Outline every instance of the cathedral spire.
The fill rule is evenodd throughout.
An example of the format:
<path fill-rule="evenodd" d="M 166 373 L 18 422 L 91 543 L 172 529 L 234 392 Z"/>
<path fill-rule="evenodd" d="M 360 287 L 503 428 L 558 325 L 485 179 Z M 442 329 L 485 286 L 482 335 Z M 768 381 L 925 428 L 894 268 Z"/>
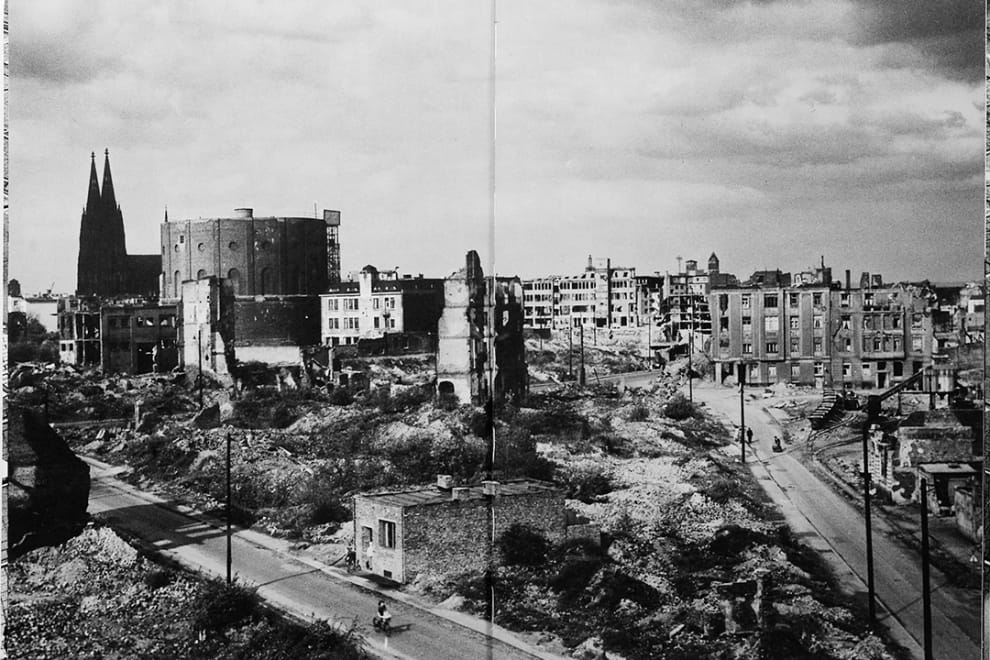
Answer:
<path fill-rule="evenodd" d="M 105 149 L 105 158 L 102 191 L 102 198 L 105 205 L 108 209 L 115 210 L 117 207 L 113 186 L 109 161 L 109 154 L 108 149 Z M 94 164 L 94 173 L 95 171 L 95 162 Z"/>
<path fill-rule="evenodd" d="M 99 184 L 95 163 L 95 152 L 91 152 L 91 168 L 87 201 L 86 206 L 86 210 L 91 213 L 95 213 L 101 200 Z"/>

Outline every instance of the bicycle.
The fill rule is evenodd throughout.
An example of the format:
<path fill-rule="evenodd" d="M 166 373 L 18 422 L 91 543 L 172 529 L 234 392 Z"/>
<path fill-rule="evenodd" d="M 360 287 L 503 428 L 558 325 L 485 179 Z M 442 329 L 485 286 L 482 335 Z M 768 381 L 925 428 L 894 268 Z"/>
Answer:
<path fill-rule="evenodd" d="M 372 621 L 373 627 L 382 631 L 387 636 L 389 636 L 391 631 L 390 616 L 384 617 L 378 616 L 374 616 Z"/>

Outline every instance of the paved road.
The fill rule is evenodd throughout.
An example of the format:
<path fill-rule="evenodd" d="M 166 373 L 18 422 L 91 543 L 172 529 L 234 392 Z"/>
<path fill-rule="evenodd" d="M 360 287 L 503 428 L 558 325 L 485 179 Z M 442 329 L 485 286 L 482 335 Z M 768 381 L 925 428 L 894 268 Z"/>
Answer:
<path fill-rule="evenodd" d="M 824 484 L 800 462 L 797 454 L 771 452 L 772 436 L 781 434 L 775 423 L 757 402 L 746 402 L 746 425 L 753 427 L 756 449 L 754 458 L 747 448 L 747 458 L 753 473 L 782 510 L 793 531 L 827 559 L 840 581 L 858 601 L 866 603 L 865 523 L 861 511 Z M 918 658 L 922 658 L 923 628 L 920 558 L 891 538 L 892 531 L 874 514 L 874 573 L 877 596 L 882 606 L 877 608 L 878 619 L 891 630 L 892 634 Z M 954 588 L 934 567 L 931 572 L 933 646 L 934 658 L 959 659 L 980 657 L 980 595 L 978 591 Z M 705 402 L 714 412 L 722 414 L 735 424 L 739 423 L 739 391 L 709 384 L 701 387 L 695 385 L 694 394 L 696 400 Z"/>
<path fill-rule="evenodd" d="M 232 545 L 233 572 L 241 583 L 259 586 L 259 595 L 293 613 L 304 617 L 332 620 L 346 625 L 357 619 L 360 631 L 367 639 L 369 649 L 384 658 L 444 660 L 483 659 L 531 659 L 550 655 L 534 655 L 426 611 L 400 599 L 401 595 L 373 591 L 333 577 L 321 569 L 302 563 L 256 543 L 287 544 L 249 531 L 234 534 Z M 109 476 L 110 471 L 91 464 L 92 485 L 88 512 L 109 518 L 115 527 L 122 528 L 187 566 L 215 575 L 226 575 L 226 540 L 223 530 L 164 505 Z M 370 620 L 379 599 L 387 600 L 397 630 L 388 638 L 371 628 Z M 475 621 L 475 625 L 484 631 L 484 623 Z"/>

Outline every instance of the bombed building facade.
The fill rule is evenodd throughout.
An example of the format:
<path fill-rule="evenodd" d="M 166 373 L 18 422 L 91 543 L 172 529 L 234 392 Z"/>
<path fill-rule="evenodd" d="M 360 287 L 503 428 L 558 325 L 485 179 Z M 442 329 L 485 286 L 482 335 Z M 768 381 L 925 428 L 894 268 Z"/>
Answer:
<path fill-rule="evenodd" d="M 528 380 L 523 339 L 524 310 L 522 281 L 517 278 L 485 278 L 477 252 L 467 252 L 465 267 L 444 280 L 444 307 L 438 323 L 438 344 L 436 365 L 438 394 L 455 398 L 462 403 L 485 404 L 492 394 L 497 398 L 506 397 L 516 399 L 526 392 Z M 495 355 L 494 364 L 491 359 L 493 350 Z M 495 384 L 493 392 L 489 383 Z"/>

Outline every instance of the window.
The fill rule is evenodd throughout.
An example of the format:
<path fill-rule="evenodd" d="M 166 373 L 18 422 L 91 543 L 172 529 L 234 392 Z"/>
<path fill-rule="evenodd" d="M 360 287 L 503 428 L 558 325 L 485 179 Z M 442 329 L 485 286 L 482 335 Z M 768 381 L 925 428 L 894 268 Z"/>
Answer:
<path fill-rule="evenodd" d="M 778 294 L 764 294 L 764 308 L 774 308 L 778 307 Z"/>
<path fill-rule="evenodd" d="M 796 355 L 800 353 L 800 339 L 793 336 L 790 340 L 790 352 L 792 355 Z"/>
<path fill-rule="evenodd" d="M 822 338 L 816 336 L 813 343 L 813 349 L 815 354 L 821 354 L 823 351 L 823 345 Z"/>
<path fill-rule="evenodd" d="M 800 317 L 796 316 L 791 316 L 789 320 L 789 326 L 791 330 L 800 330 Z"/>
<path fill-rule="evenodd" d="M 874 295 L 871 291 L 864 294 L 864 306 L 872 306 L 874 302 Z"/>
<path fill-rule="evenodd" d="M 373 319 L 373 327 L 377 330 L 380 326 L 380 321 L 381 321 L 380 317 L 376 316 Z"/>
<path fill-rule="evenodd" d="M 872 366 L 870 363 L 864 362 L 862 365 L 862 375 L 864 379 L 871 377 Z"/>
<path fill-rule="evenodd" d="M 767 377 L 769 382 L 776 382 L 777 378 L 777 369 L 776 365 L 768 365 L 767 372 Z"/>
<path fill-rule="evenodd" d="M 775 316 L 768 316 L 764 318 L 764 331 L 768 333 L 775 333 L 779 331 L 779 317 Z"/>
<path fill-rule="evenodd" d="M 813 296 L 813 304 L 817 306 L 822 304 L 822 293 L 814 293 Z"/>
<path fill-rule="evenodd" d="M 872 321 L 872 317 L 869 315 L 864 315 L 863 320 L 862 327 L 868 330 L 872 329 L 873 324 Z"/>
<path fill-rule="evenodd" d="M 778 351 L 778 342 L 766 342 L 766 353 L 771 354 L 776 354 Z"/>
<path fill-rule="evenodd" d="M 914 335 L 912 338 L 912 351 L 923 351 L 923 340 L 922 336 Z"/>
<path fill-rule="evenodd" d="M 816 377 L 820 377 L 824 375 L 824 364 L 821 362 L 814 362 L 814 374 Z"/>
<path fill-rule="evenodd" d="M 358 304 L 359 302 L 357 298 L 349 298 L 344 300 L 344 310 L 350 311 L 354 311 L 358 310 Z"/>
<path fill-rule="evenodd" d="M 179 244 L 184 244 L 184 235 L 179 234 Z"/>
<path fill-rule="evenodd" d="M 849 306 L 850 300 L 850 294 L 847 292 L 842 292 L 840 295 L 840 306 Z"/>
<path fill-rule="evenodd" d="M 848 315 L 842 315 L 841 320 L 841 328 L 847 330 L 851 329 L 851 317 Z"/>
<path fill-rule="evenodd" d="M 813 318 L 813 328 L 820 329 L 824 327 L 824 317 L 820 315 L 815 315 Z"/>
<path fill-rule="evenodd" d="M 718 305 L 720 311 L 726 311 L 728 308 L 728 298 L 729 298 L 727 294 L 719 294 L 718 299 Z"/>
<path fill-rule="evenodd" d="M 373 309 L 376 310 L 380 309 L 381 303 L 381 299 L 377 297 L 373 299 Z"/>
<path fill-rule="evenodd" d="M 896 329 L 901 327 L 901 319 L 899 315 L 896 315 L 892 317 L 891 321 L 892 327 Z"/>
<path fill-rule="evenodd" d="M 873 338 L 873 351 L 881 351 L 883 347 L 882 338 L 881 336 L 877 336 Z"/>
<path fill-rule="evenodd" d="M 799 305 L 799 294 L 795 293 L 791 293 L 788 295 L 789 303 L 790 308 L 797 308 Z"/>
<path fill-rule="evenodd" d="M 396 544 L 396 526 L 395 522 L 384 520 L 379 520 L 379 541 L 380 547 L 387 548 L 395 548 Z"/>
<path fill-rule="evenodd" d="M 922 328 L 923 314 L 917 313 L 912 315 L 912 328 L 917 329 Z"/>
<path fill-rule="evenodd" d="M 751 296 L 747 294 L 741 296 L 741 307 L 744 309 L 751 309 Z"/>
<path fill-rule="evenodd" d="M 845 339 L 844 337 L 844 346 L 843 350 L 846 352 L 851 352 L 852 350 L 852 340 L 850 337 L 846 337 Z"/>
<path fill-rule="evenodd" d="M 851 364 L 847 362 L 843 362 L 842 367 L 843 378 L 848 378 L 852 376 L 852 371 Z"/>
<path fill-rule="evenodd" d="M 901 349 L 901 339 L 898 337 L 894 337 L 893 340 L 893 351 L 900 351 Z"/>
<path fill-rule="evenodd" d="M 175 316 L 166 314 L 159 317 L 159 325 L 162 327 L 174 327 Z"/>
<path fill-rule="evenodd" d="M 328 300 L 328 311 L 339 311 L 339 299 L 332 298 Z"/>
<path fill-rule="evenodd" d="M 750 343 L 743 343 L 742 346 L 742 352 L 747 354 L 751 354 L 752 352 L 752 344 Z"/>
<path fill-rule="evenodd" d="M 744 333 L 752 332 L 752 319 L 748 316 L 744 316 L 742 319 L 742 329 Z"/>
<path fill-rule="evenodd" d="M 799 380 L 801 375 L 800 372 L 800 364 L 792 364 L 790 367 L 790 376 L 792 381 Z"/>
<path fill-rule="evenodd" d="M 329 318 L 328 321 L 328 329 L 333 330 L 339 329 L 340 325 L 339 324 L 340 319 L 336 318 Z"/>
<path fill-rule="evenodd" d="M 729 317 L 720 317 L 719 320 L 719 328 L 720 332 L 727 332 L 729 329 Z"/>

